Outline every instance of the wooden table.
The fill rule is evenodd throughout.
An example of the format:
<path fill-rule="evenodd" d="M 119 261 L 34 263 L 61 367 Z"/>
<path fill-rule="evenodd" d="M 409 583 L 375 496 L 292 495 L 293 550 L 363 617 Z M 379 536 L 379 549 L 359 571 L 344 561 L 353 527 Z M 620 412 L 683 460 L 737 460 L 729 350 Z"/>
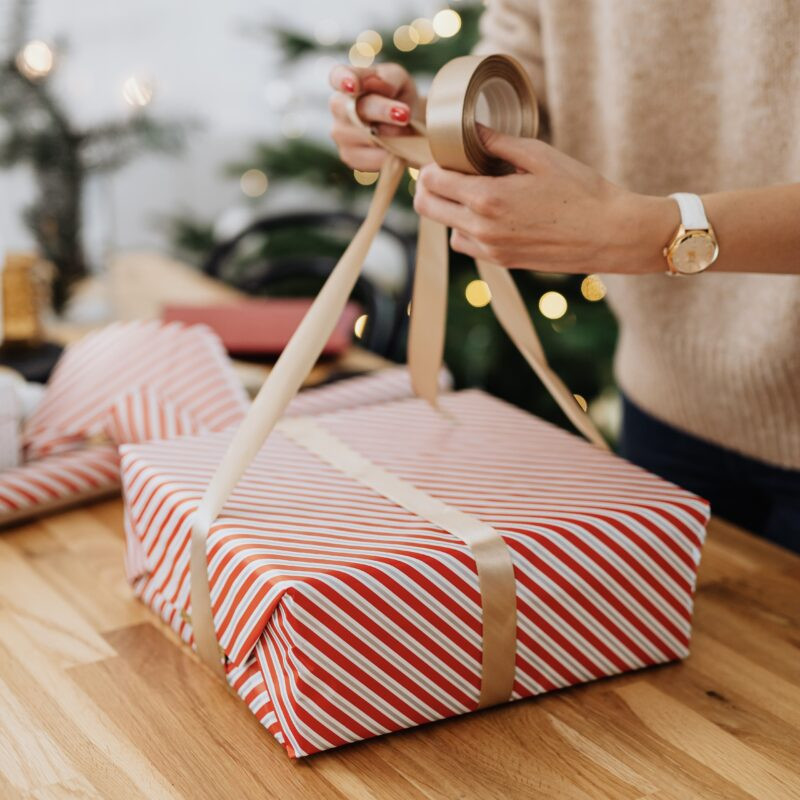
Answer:
<path fill-rule="evenodd" d="M 321 798 L 448 798 L 639 798 L 684 800 L 688 798 L 800 798 L 800 559 L 717 521 L 712 524 L 701 570 L 692 655 L 686 663 L 655 668 L 354 745 L 293 763 L 258 723 L 131 594 L 123 576 L 121 506 L 117 499 L 0 533 L 0 797 L 73 798 Z"/>

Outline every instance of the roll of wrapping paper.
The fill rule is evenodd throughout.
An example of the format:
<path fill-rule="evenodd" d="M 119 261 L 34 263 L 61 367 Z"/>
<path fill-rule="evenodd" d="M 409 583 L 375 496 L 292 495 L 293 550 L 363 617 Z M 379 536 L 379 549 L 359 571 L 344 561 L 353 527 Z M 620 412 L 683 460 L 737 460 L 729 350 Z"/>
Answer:
<path fill-rule="evenodd" d="M 482 145 L 477 125 L 482 123 L 512 135 L 535 137 L 538 119 L 535 95 L 527 77 L 517 61 L 502 55 L 485 57 L 469 56 L 450 61 L 435 77 L 427 103 L 426 125 L 413 121 L 414 135 L 371 138 L 388 152 L 365 220 L 327 280 L 250 407 L 209 484 L 194 517 L 191 544 L 191 617 L 197 651 L 203 661 L 224 680 L 225 671 L 213 623 L 206 551 L 207 533 L 242 475 L 276 425 L 287 437 L 335 465 L 345 473 L 464 541 L 475 558 L 482 604 L 482 664 L 479 708 L 509 700 L 513 687 L 516 649 L 516 586 L 510 553 L 498 531 L 379 469 L 326 431 L 310 423 L 298 431 L 298 422 L 279 423 L 279 419 L 319 356 L 342 311 L 407 165 L 419 167 L 435 161 L 444 167 L 477 174 L 503 175 L 514 168 L 490 155 Z M 447 229 L 438 223 L 421 218 L 408 350 L 409 367 L 415 392 L 436 407 L 437 379 L 443 353 L 447 289 Z M 567 388 L 550 369 L 523 300 L 507 269 L 479 260 L 477 270 L 490 289 L 494 311 L 505 330 L 568 417 L 589 440 L 604 448 L 605 442 Z M 355 122 L 360 125 L 353 101 L 350 112 Z"/>

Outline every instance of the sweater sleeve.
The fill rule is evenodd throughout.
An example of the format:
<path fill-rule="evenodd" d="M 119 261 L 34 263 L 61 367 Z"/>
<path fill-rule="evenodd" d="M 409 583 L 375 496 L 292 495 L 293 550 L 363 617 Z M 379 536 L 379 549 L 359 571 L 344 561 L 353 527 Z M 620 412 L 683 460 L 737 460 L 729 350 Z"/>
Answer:
<path fill-rule="evenodd" d="M 498 53 L 511 55 L 521 63 L 531 78 L 539 103 L 541 111 L 546 115 L 546 89 L 544 71 L 544 63 L 541 43 L 539 10 L 537 0 L 486 0 L 486 8 L 480 20 L 481 38 L 473 52 L 482 55 Z"/>

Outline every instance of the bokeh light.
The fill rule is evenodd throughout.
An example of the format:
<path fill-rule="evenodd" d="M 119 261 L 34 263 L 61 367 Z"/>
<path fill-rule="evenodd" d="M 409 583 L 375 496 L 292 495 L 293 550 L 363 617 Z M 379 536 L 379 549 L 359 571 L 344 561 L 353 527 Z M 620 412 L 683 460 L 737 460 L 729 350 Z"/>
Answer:
<path fill-rule="evenodd" d="M 357 36 L 356 43 L 359 44 L 364 44 L 370 47 L 373 53 L 373 56 L 378 54 L 381 51 L 383 44 L 382 38 L 378 32 L 374 30 L 365 30 Z"/>
<path fill-rule="evenodd" d="M 258 197 L 262 195 L 267 191 L 268 185 L 268 179 L 265 173 L 258 169 L 253 168 L 248 170 L 243 173 L 240 179 L 240 186 L 243 193 L 249 197 Z"/>
<path fill-rule="evenodd" d="M 354 324 L 354 334 L 358 339 L 362 338 L 369 315 L 363 314 L 357 318 Z"/>
<path fill-rule="evenodd" d="M 476 279 L 469 282 L 465 290 L 465 296 L 468 303 L 472 306 L 478 308 L 484 307 L 490 303 L 492 298 L 491 292 L 487 283 L 482 280 Z"/>
<path fill-rule="evenodd" d="M 18 54 L 16 61 L 19 71 L 28 78 L 34 80 L 46 77 L 52 70 L 54 63 L 54 52 L 46 42 L 39 40 L 34 40 L 27 43 Z"/>
<path fill-rule="evenodd" d="M 411 28 L 416 31 L 419 39 L 419 44 L 423 45 L 431 43 L 435 39 L 436 35 L 432 22 L 429 19 L 420 17 L 414 20 L 411 24 Z"/>
<path fill-rule="evenodd" d="M 341 35 L 341 30 L 339 25 L 335 20 L 327 19 L 322 19 L 314 26 L 314 37 L 320 45 L 329 47 L 338 43 Z"/>
<path fill-rule="evenodd" d="M 143 108 L 147 106 L 152 102 L 154 91 L 153 83 L 149 79 L 139 76 L 133 75 L 125 80 L 122 89 L 123 98 L 127 104 L 135 108 Z"/>
<path fill-rule="evenodd" d="M 584 298 L 590 301 L 594 302 L 602 300 L 606 295 L 606 288 L 599 276 L 594 273 L 585 277 L 581 284 L 581 292 Z"/>
<path fill-rule="evenodd" d="M 403 25 L 396 29 L 393 36 L 393 41 L 396 48 L 402 52 L 408 52 L 414 50 L 420 42 L 420 36 L 416 29 L 409 25 Z"/>
<path fill-rule="evenodd" d="M 353 173 L 356 182 L 364 186 L 368 186 L 374 184 L 378 179 L 380 173 L 376 172 L 354 170 Z"/>
<path fill-rule="evenodd" d="M 288 112 L 282 117 L 280 125 L 282 134 L 285 138 L 292 139 L 300 138 L 306 133 L 308 125 L 305 115 L 299 112 Z"/>
<path fill-rule="evenodd" d="M 568 304 L 566 298 L 560 292 L 552 291 L 547 291 L 540 297 L 538 305 L 540 313 L 547 318 L 553 320 L 559 319 L 565 315 L 568 308 Z"/>
<path fill-rule="evenodd" d="M 368 67 L 374 62 L 375 52 L 371 46 L 365 42 L 356 42 L 350 48 L 348 56 L 350 62 L 353 66 L 360 67 Z"/>
<path fill-rule="evenodd" d="M 451 37 L 458 33 L 461 27 L 461 18 L 458 12 L 448 8 L 440 11 L 435 15 L 432 22 L 432 26 L 436 34 L 444 38 Z"/>

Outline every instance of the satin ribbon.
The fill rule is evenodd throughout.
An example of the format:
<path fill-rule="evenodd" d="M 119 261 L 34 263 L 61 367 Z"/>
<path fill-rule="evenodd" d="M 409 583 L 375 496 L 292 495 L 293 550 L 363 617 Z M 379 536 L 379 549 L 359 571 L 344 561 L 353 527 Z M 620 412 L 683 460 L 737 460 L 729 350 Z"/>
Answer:
<path fill-rule="evenodd" d="M 443 166 L 475 174 L 505 174 L 514 169 L 485 151 L 477 131 L 477 122 L 513 135 L 534 137 L 537 126 L 536 98 L 523 69 L 512 59 L 504 56 L 464 57 L 449 62 L 435 77 L 427 100 L 426 126 L 414 121 L 415 136 L 372 137 L 388 153 L 367 216 L 275 365 L 236 432 L 205 493 L 194 518 L 191 543 L 191 577 L 192 623 L 197 651 L 202 661 L 224 679 L 225 671 L 215 633 L 210 596 L 206 544 L 209 528 L 319 357 L 341 313 L 407 166 L 421 167 L 435 160 Z M 513 685 L 516 648 L 516 591 L 511 556 L 499 533 L 484 523 L 440 502 L 371 463 L 319 426 L 287 420 L 279 426 L 284 434 L 359 481 L 463 540 L 476 559 L 481 594 L 483 629 L 483 650 L 480 707 L 509 700 Z M 447 229 L 435 221 L 421 218 L 408 347 L 408 361 L 415 393 L 435 406 L 437 401 L 437 377 L 443 356 L 447 289 Z M 478 260 L 478 272 L 489 287 L 496 316 L 518 349 L 576 428 L 600 448 L 607 444 L 564 384 L 550 368 L 524 303 L 507 269 Z"/>

